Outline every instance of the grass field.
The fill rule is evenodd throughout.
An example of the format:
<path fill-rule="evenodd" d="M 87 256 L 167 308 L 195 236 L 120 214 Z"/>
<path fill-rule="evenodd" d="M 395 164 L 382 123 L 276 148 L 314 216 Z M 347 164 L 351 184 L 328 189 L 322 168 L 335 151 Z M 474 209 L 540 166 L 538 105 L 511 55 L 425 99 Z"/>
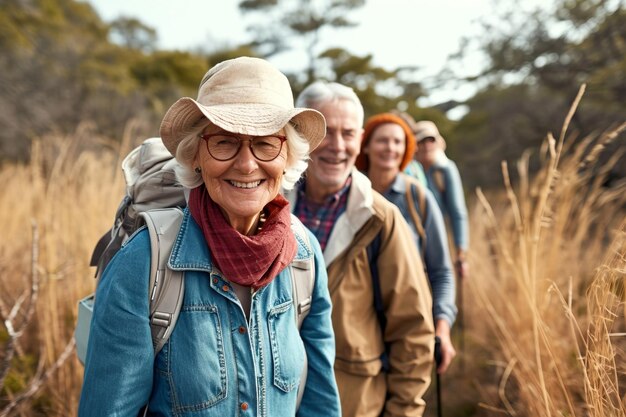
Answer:
<path fill-rule="evenodd" d="M 520 179 L 512 186 L 504 174 L 502 190 L 469 191 L 471 226 L 471 278 L 463 284 L 463 333 L 458 328 L 453 332 L 459 354 L 448 373 L 441 377 L 443 416 L 626 416 L 623 382 L 625 369 L 624 280 L 626 272 L 626 184 L 603 187 L 603 175 L 622 155 L 614 155 L 609 163 L 598 164 L 601 149 L 621 131 L 625 126 L 586 140 L 586 145 L 569 148 L 563 132 L 557 139 L 548 138 L 533 151 L 541 155 L 543 170 L 531 179 L 527 173 L 527 156 L 522 156 L 516 167 Z M 75 357 L 72 339 L 77 301 L 94 289 L 93 269 L 88 264 L 94 244 L 109 227 L 125 187 L 119 166 L 122 158 L 134 144 L 132 125 L 120 145 L 98 137 L 86 124 L 69 137 L 54 135 L 35 141 L 29 164 L 8 164 L 0 168 L 0 312 L 3 324 L 0 330 L 0 416 L 76 416 L 83 369 Z M 428 396 L 428 415 L 436 416 L 435 378 Z"/>
<path fill-rule="evenodd" d="M 534 178 L 528 178 L 528 154 L 523 155 L 516 166 L 518 182 L 515 186 L 510 185 L 508 165 L 502 164 L 503 189 L 491 191 L 487 197 L 479 188 L 471 210 L 471 277 L 463 286 L 464 332 L 456 326 L 456 347 L 464 346 L 448 374 L 441 377 L 441 397 L 443 416 L 626 416 L 624 384 L 626 333 L 624 318 L 624 280 L 626 276 L 626 184 L 622 183 L 608 189 L 603 183 L 612 165 L 623 159 L 624 147 L 607 162 L 599 163 L 603 148 L 624 130 L 626 124 L 598 136 L 585 139 L 582 144 L 575 147 L 568 146 L 565 127 L 559 138 L 548 137 L 534 152 L 540 154 L 543 168 Z M 434 384 L 430 390 L 428 415 L 437 416 Z"/>

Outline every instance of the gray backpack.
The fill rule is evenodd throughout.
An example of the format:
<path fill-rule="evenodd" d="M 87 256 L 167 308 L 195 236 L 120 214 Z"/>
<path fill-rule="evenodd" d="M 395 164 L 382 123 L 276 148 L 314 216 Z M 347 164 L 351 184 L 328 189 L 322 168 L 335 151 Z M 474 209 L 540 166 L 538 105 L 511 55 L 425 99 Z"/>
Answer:
<path fill-rule="evenodd" d="M 149 285 L 146 296 L 150 298 L 150 320 L 153 345 L 156 355 L 166 343 L 174 328 L 182 305 L 184 290 L 184 272 L 171 270 L 167 264 L 183 218 L 182 208 L 187 204 L 183 190 L 176 180 L 174 170 L 176 163 L 159 138 L 149 138 L 128 154 L 122 164 L 126 185 L 126 194 L 117 210 L 113 226 L 97 243 L 92 256 L 91 265 L 96 267 L 96 280 L 100 277 L 107 265 L 123 244 L 136 230 L 145 225 L 149 232 L 151 248 L 151 260 Z M 307 261 L 295 261 L 289 265 L 296 321 L 299 329 L 310 308 L 315 278 L 315 263 L 310 257 Z M 80 361 L 84 363 L 88 343 L 90 326 L 95 297 L 91 294 L 78 302 L 78 317 L 75 335 L 77 354 Z M 303 243 L 312 252 L 307 230 L 293 214 L 291 226 L 297 240 Z M 298 397 L 300 401 L 305 384 L 307 367 L 306 363 L 302 375 Z"/>

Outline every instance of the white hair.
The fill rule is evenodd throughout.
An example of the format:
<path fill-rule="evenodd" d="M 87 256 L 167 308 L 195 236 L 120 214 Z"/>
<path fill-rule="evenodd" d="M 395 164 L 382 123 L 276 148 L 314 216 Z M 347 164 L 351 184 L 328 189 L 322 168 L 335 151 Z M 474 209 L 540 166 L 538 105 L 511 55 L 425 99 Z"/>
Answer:
<path fill-rule="evenodd" d="M 358 126 L 363 126 L 364 118 L 364 109 L 362 103 L 353 89 L 340 83 L 332 82 L 316 81 L 304 89 L 297 98 L 295 103 L 296 107 L 304 107 L 318 109 L 325 103 L 342 100 L 346 100 L 353 103 L 357 110 L 358 122 Z"/>
<path fill-rule="evenodd" d="M 179 164 L 175 169 L 177 180 L 185 187 L 191 189 L 197 187 L 203 183 L 202 175 L 194 170 L 194 164 L 201 140 L 199 136 L 211 123 L 207 118 L 202 118 L 199 122 L 195 124 L 180 142 L 177 148 L 175 157 Z M 305 138 L 289 123 L 284 128 L 287 139 L 287 161 L 281 185 L 284 190 L 291 190 L 299 179 L 308 166 L 309 152 L 310 147 L 309 141 Z"/>

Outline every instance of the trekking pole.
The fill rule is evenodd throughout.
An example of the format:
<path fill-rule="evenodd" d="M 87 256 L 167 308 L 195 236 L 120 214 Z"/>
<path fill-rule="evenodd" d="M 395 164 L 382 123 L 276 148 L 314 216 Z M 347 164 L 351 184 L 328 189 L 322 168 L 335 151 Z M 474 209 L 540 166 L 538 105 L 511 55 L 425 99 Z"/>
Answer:
<path fill-rule="evenodd" d="M 457 317 L 457 323 L 459 327 L 459 350 L 461 354 L 461 372 L 465 372 L 465 320 L 463 320 L 463 314 L 465 309 L 463 307 L 463 279 L 459 276 L 458 280 L 459 302 L 459 313 Z"/>
<path fill-rule="evenodd" d="M 434 350 L 436 369 L 435 368 L 436 381 L 437 403 L 437 416 L 440 417 L 442 416 L 441 391 L 440 379 L 440 375 L 437 371 L 437 369 L 442 362 L 441 343 L 439 336 L 435 336 L 435 350 Z"/>
<path fill-rule="evenodd" d="M 460 362 L 461 372 L 464 373 L 465 369 L 464 365 L 465 341 L 464 314 L 463 291 L 464 281 L 460 273 L 457 273 L 457 280 L 458 302 L 458 307 L 457 324 L 459 331 L 459 344 Z"/>

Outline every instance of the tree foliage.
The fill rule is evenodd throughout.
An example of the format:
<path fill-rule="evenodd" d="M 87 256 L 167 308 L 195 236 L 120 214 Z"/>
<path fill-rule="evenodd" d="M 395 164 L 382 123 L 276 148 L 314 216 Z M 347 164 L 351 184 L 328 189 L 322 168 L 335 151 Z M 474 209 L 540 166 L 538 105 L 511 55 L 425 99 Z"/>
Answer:
<path fill-rule="evenodd" d="M 308 59 L 305 84 L 311 83 L 316 77 L 318 45 L 324 29 L 337 29 L 355 26 L 356 22 L 347 18 L 350 11 L 360 8 L 365 4 L 365 0 L 242 0 L 239 4 L 240 9 L 243 13 L 256 15 L 261 18 L 249 25 L 248 30 L 254 34 L 254 40 L 250 45 L 263 57 L 269 57 L 286 51 L 294 47 L 297 42 L 305 42 L 302 50 L 306 51 Z"/>
<path fill-rule="evenodd" d="M 96 57 L 106 56 L 109 51 L 103 50 L 100 39 L 107 34 L 107 29 L 87 5 L 59 0 L 36 0 L 26 1 L 10 0 L 3 3 L 0 15 L 0 47 L 2 51 L 0 55 L 0 107 L 4 110 L 0 114 L 0 124 L 5 127 L 0 134 L 0 144 L 3 155 L 11 157 L 24 156 L 28 145 L 25 136 L 52 130 L 76 123 L 86 112 L 86 105 L 93 82 L 86 82 L 85 75 L 107 73 L 119 75 L 121 84 L 125 81 L 123 75 L 116 73 L 116 68 L 105 60 L 98 64 L 86 65 L 83 57 L 90 56 L 96 61 Z"/>
<path fill-rule="evenodd" d="M 1 159 L 27 158 L 30 139 L 51 131 L 62 133 L 73 131 L 78 124 L 85 121 L 93 122 L 104 136 L 120 138 L 128 120 L 137 119 L 143 122 L 139 127 L 138 135 L 156 135 L 161 116 L 172 103 L 181 96 L 195 96 L 197 85 L 207 68 L 223 60 L 243 55 L 260 56 L 258 49 L 253 45 L 243 45 L 207 53 L 157 50 L 155 31 L 133 17 L 122 17 L 108 24 L 102 21 L 88 4 L 70 0 L 7 0 L 0 13 L 0 35 L 0 81 L 3 91 L 0 102 L 5 110 L 0 116 L 0 120 L 6 127 L 0 134 Z M 344 49 L 333 48 L 314 56 L 316 78 L 324 78 L 354 87 L 362 99 L 367 115 L 399 108 L 419 118 L 425 112 L 439 120 L 446 119 L 441 112 L 417 107 L 417 99 L 424 94 L 421 84 L 414 81 L 416 68 L 387 69 L 374 65 L 372 55 L 357 56 Z M 315 6 L 292 1 L 291 7 L 308 7 L 306 16 L 299 16 L 292 8 L 282 13 L 282 23 L 273 23 L 275 28 L 287 26 L 294 31 L 293 39 L 328 28 L 338 28 L 353 24 L 341 17 L 348 8 L 361 7 L 364 1 L 317 2 Z M 310 81 L 299 73 L 288 74 L 296 96 Z M 264 10 L 277 6 L 278 2 L 254 0 L 242 3 L 242 7 Z"/>
<path fill-rule="evenodd" d="M 569 129 L 580 139 L 591 133 L 606 129 L 626 120 L 626 110 L 623 104 L 626 98 L 626 10 L 621 2 L 602 0 L 558 0 L 552 9 L 539 9 L 523 12 L 516 8 L 502 10 L 490 20 L 483 21 L 482 36 L 469 41 L 476 42 L 487 58 L 487 64 L 479 75 L 468 77 L 482 89 L 467 102 L 469 113 L 459 123 L 452 136 L 454 157 L 461 160 L 461 170 L 470 173 L 470 185 L 498 184 L 501 178 L 493 174 L 501 159 L 516 160 L 526 148 L 539 144 L 547 132 L 556 132 L 581 84 L 587 84 L 586 93 Z M 613 150 L 623 142 L 623 137 L 608 148 Z M 478 161 L 489 161 L 488 168 L 478 165 Z M 621 176 L 626 175 L 626 168 L 622 168 Z M 468 49 L 471 42 L 465 42 Z"/>
<path fill-rule="evenodd" d="M 117 39 L 119 43 L 131 49 L 140 50 L 146 52 L 154 51 L 156 48 L 157 34 L 155 29 L 147 26 L 137 19 L 128 17 L 120 17 L 111 23 L 110 28 L 110 34 L 112 38 Z"/>
<path fill-rule="evenodd" d="M 267 57 L 290 48 L 307 51 L 308 69 L 288 74 L 295 96 L 314 79 L 327 79 L 353 87 L 363 102 L 367 116 L 392 109 L 406 111 L 417 120 L 433 119 L 448 142 L 448 152 L 459 164 L 468 188 L 500 183 L 499 168 L 502 158 L 513 162 L 529 147 L 535 148 L 548 131 L 557 131 L 581 83 L 587 83 L 587 92 L 569 128 L 580 137 L 602 130 L 625 119 L 626 77 L 626 12 L 622 2 L 606 0 L 557 0 L 553 7 L 526 11 L 512 2 L 501 3 L 484 23 L 480 37 L 465 40 L 468 47 L 479 47 L 488 62 L 479 74 L 455 75 L 451 66 L 440 73 L 476 83 L 479 92 L 465 102 L 468 112 L 459 122 L 450 121 L 443 112 L 457 104 L 451 102 L 432 108 L 421 108 L 417 101 L 426 95 L 417 67 L 389 68 L 376 65 L 372 54 L 358 56 L 341 47 L 319 50 L 319 40 L 335 31 L 357 23 L 345 17 L 365 4 L 365 0 L 243 0 L 238 3 L 245 16 L 261 18 L 252 24 L 255 42 L 211 51 L 159 51 L 155 31 L 134 17 L 124 17 L 110 23 L 103 22 L 89 4 L 73 0 L 4 0 L 0 6 L 0 126 L 0 159 L 27 158 L 30 140 L 47 132 L 71 133 L 81 121 L 93 122 L 104 136 L 120 137 L 128 121 L 135 118 L 143 122 L 137 135 L 156 135 L 163 112 L 180 96 L 195 96 L 198 81 L 209 67 L 223 60 L 243 55 Z M 613 150 L 623 142 L 623 137 L 617 140 Z M 466 49 L 458 54 L 463 59 Z"/>
<path fill-rule="evenodd" d="M 0 159 L 23 159 L 27 157 L 31 138 L 54 131 L 62 134 L 73 131 L 80 122 L 95 122 L 102 134 L 111 137 L 120 137 L 127 121 L 136 118 L 144 121 L 143 135 L 153 135 L 165 108 L 181 95 L 195 94 L 197 82 L 207 68 L 206 58 L 188 53 L 150 51 L 154 48 L 154 30 L 132 19 L 121 20 L 108 24 L 103 22 L 89 4 L 72 0 L 4 0 L 0 10 L 0 106 L 3 110 L 0 114 Z M 124 32 L 122 43 L 117 34 Z"/>
<path fill-rule="evenodd" d="M 352 55 L 349 51 L 339 48 L 331 48 L 320 54 L 318 60 L 319 66 L 325 66 L 329 75 L 325 77 L 320 77 L 352 87 L 357 93 L 365 109 L 366 117 L 371 115 L 396 109 L 404 111 L 419 119 L 429 117 L 437 119 L 445 119 L 444 115 L 436 109 L 422 109 L 418 107 L 417 100 L 425 94 L 422 85 L 415 81 L 417 68 L 412 67 L 391 69 L 387 69 L 375 65 L 371 54 L 363 56 Z"/>

